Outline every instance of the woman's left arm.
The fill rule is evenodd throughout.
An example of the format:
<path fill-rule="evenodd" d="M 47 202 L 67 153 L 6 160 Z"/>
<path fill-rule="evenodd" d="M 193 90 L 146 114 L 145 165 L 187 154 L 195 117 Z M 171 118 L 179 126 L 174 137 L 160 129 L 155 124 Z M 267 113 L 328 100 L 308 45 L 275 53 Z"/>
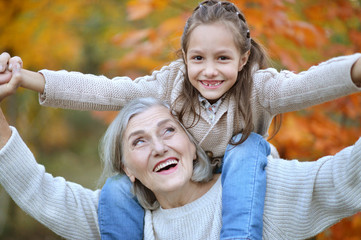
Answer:
<path fill-rule="evenodd" d="M 314 162 L 304 162 L 283 160 L 270 158 L 267 167 L 267 190 L 265 204 L 264 217 L 268 221 L 264 228 L 269 228 L 270 225 L 278 227 L 273 229 L 278 229 L 281 236 L 287 236 L 287 239 L 306 239 L 315 235 L 344 218 L 348 217 L 361 211 L 361 137 L 354 145 L 346 148 L 333 156 L 326 156 Z"/>

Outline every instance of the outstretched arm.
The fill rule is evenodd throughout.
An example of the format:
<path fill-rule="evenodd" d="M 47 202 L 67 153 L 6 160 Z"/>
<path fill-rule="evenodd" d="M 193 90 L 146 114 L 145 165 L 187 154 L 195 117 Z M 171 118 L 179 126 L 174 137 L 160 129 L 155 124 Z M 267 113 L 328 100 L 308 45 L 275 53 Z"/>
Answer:
<path fill-rule="evenodd" d="M 113 111 L 118 110 L 126 103 L 130 100 L 141 97 L 153 97 L 166 100 L 169 100 L 173 90 L 178 92 L 183 80 L 184 66 L 183 61 L 173 61 L 169 66 L 164 66 L 158 71 L 154 71 L 151 75 L 143 76 L 133 79 L 127 76 L 117 77 L 110 79 L 104 76 L 100 76 L 71 71 L 71 72 L 63 70 L 59 71 L 53 71 L 44 69 L 38 72 L 34 72 L 22 70 L 20 72 L 18 81 L 13 82 L 12 91 L 15 91 L 17 87 L 21 86 L 41 93 L 40 98 L 40 104 L 45 106 L 78 110 L 90 110 Z M 3 56 L 3 65 L 10 65 L 9 61 L 15 58 L 10 58 L 6 52 Z M 1 73 L 0 76 L 0 84 L 5 81 L 1 81 Z"/>
<path fill-rule="evenodd" d="M 21 138 L 15 127 L 10 127 L 0 107 L 0 184 L 7 192 L 17 204 L 22 209 L 34 218 L 57 234 L 67 239 L 100 239 L 99 230 L 97 219 L 97 209 L 100 190 L 93 191 L 85 188 L 78 184 L 67 181 L 60 177 L 54 177 L 50 174 L 46 172 L 44 166 L 37 164 L 35 158 Z M 0 98 L 5 98 L 1 94 Z"/>
<path fill-rule="evenodd" d="M 314 162 L 300 162 L 295 160 L 291 161 L 272 158 L 268 158 L 267 171 L 267 190 L 265 203 L 264 220 L 265 229 L 277 229 L 280 235 L 286 239 L 306 239 L 315 235 L 344 218 L 361 211 L 361 137 L 354 145 L 346 148 L 333 156 L 326 156 Z"/>
<path fill-rule="evenodd" d="M 289 71 L 278 71 L 272 68 L 258 71 L 254 74 L 255 87 L 254 88 L 256 101 L 272 115 L 299 110 L 329 101 L 355 93 L 361 92 L 361 53 L 333 58 L 327 61 L 314 66 L 303 72 L 297 73 Z"/>
<path fill-rule="evenodd" d="M 99 229 L 98 224 L 97 209 L 100 190 L 93 191 L 85 188 L 78 184 L 67 181 L 61 177 L 55 177 L 45 171 L 45 167 L 37 163 L 32 153 L 23 141 L 15 128 L 11 127 L 11 135 L 6 144 L 0 151 L 0 184 L 6 191 L 20 208 L 35 219 L 58 235 L 66 239 L 92 239 L 96 240 L 100 239 Z"/>

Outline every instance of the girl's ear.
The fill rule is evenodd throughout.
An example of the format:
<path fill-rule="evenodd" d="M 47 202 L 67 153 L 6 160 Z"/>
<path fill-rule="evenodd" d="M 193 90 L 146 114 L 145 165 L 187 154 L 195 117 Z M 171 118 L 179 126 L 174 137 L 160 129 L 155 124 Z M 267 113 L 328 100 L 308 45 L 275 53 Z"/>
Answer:
<path fill-rule="evenodd" d="M 127 176 L 129 177 L 130 181 L 134 183 L 135 181 L 135 177 L 128 168 L 124 166 L 123 169 Z"/>
<path fill-rule="evenodd" d="M 249 50 L 241 56 L 239 66 L 239 71 L 241 71 L 248 61 L 248 59 L 250 54 L 250 50 Z"/>
<path fill-rule="evenodd" d="M 187 64 L 187 60 L 186 55 L 183 49 L 182 48 L 182 53 L 185 64 Z"/>

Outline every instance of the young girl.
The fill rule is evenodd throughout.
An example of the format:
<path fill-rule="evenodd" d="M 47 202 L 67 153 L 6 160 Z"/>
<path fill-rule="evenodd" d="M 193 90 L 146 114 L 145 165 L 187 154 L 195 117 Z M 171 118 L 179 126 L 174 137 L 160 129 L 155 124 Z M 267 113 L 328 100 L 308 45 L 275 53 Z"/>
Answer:
<path fill-rule="evenodd" d="M 40 101 L 42 105 L 56 107 L 84 110 L 118 110 L 131 99 L 149 96 L 168 100 L 184 124 L 195 137 L 202 148 L 209 152 L 216 164 L 218 159 L 222 159 L 223 213 L 221 239 L 262 239 L 263 202 L 265 194 L 266 178 L 263 170 L 265 166 L 265 155 L 254 161 L 243 160 L 236 162 L 224 157 L 227 144 L 241 144 L 253 131 L 267 138 L 269 127 L 273 117 L 281 113 L 298 110 L 356 92 L 361 90 L 361 54 L 335 58 L 316 66 L 305 72 L 297 74 L 287 71 L 278 72 L 274 69 L 267 67 L 267 59 L 265 53 L 252 37 L 242 12 L 230 2 L 218 1 L 205 1 L 196 7 L 191 17 L 187 20 L 181 42 L 182 59 L 174 62 L 149 76 L 142 77 L 132 80 L 126 77 L 117 77 L 111 81 L 103 76 L 86 75 L 74 72 L 41 70 L 41 74 L 23 70 L 14 75 L 7 88 L 3 84 L 2 90 L 12 92 L 18 85 L 41 92 Z M 143 221 L 144 211 L 130 193 L 130 183 L 124 178 L 115 176 L 107 180 L 102 190 L 98 208 L 100 231 L 103 239 L 141 239 L 143 234 Z M 1 63 L 3 67 L 10 63 L 9 69 L 13 70 L 21 63 L 18 57 L 9 61 L 7 55 L 3 53 Z M 242 132 L 242 139 L 232 139 L 233 135 Z M 5 71 L 3 75 L 10 74 Z"/>

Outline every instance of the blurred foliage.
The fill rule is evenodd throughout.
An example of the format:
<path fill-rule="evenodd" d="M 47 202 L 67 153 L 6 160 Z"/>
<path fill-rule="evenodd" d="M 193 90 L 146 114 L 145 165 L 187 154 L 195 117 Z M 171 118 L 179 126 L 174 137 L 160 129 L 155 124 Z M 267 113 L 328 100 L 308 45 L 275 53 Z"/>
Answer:
<path fill-rule="evenodd" d="M 176 58 L 175 53 L 180 46 L 179 42 L 185 22 L 198 2 L 187 0 L 138 0 L 116 1 L 76 0 L 72 1 L 58 0 L 14 0 L 10 1 L 0 0 L 0 52 L 6 51 L 13 55 L 21 56 L 27 69 L 38 70 L 45 68 L 54 70 L 61 69 L 111 76 L 124 75 L 135 77 L 147 74 Z M 331 57 L 361 52 L 361 0 L 252 0 L 236 0 L 232 1 L 243 10 L 250 26 L 252 38 L 258 39 L 266 48 L 276 68 L 302 71 Z M 108 123 L 113 119 L 115 112 L 95 112 L 91 113 L 46 108 L 40 108 L 36 94 L 20 89 L 19 93 L 3 102 L 2 106 L 13 125 L 17 126 L 21 134 L 32 150 L 40 163 L 45 165 L 49 173 L 66 177 L 64 178 L 94 189 L 101 169 L 97 153 L 97 144 Z M 357 94 L 298 112 L 284 114 L 282 129 L 271 142 L 276 145 L 282 157 L 292 159 L 313 160 L 328 154 L 333 154 L 346 146 L 353 144 L 361 134 L 361 95 Z M 4 193 L 0 193 L 0 239 L 61 239 L 26 215 L 12 203 Z M 315 238 L 319 239 L 361 239 L 360 214 L 342 221 Z"/>

